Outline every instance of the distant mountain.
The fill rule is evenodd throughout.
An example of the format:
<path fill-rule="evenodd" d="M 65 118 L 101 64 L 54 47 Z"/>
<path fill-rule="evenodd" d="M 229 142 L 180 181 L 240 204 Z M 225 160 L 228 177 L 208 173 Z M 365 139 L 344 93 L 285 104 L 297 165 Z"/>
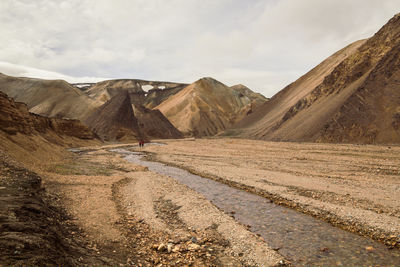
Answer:
<path fill-rule="evenodd" d="M 95 109 L 101 105 L 101 104 L 91 99 L 77 88 L 62 80 L 48 80 L 29 78 L 20 78 L 8 76 L 0 73 L 0 92 L 1 90 L 16 101 L 26 103 L 30 111 L 34 113 L 49 117 L 76 119 L 82 120 Z"/>
<path fill-rule="evenodd" d="M 171 96 L 155 108 L 160 110 L 176 128 L 186 135 L 197 136 L 212 136 L 232 125 L 247 114 L 252 112 L 253 108 L 262 102 L 262 97 L 253 95 L 243 88 L 239 90 L 231 88 L 211 78 L 203 78 L 186 87 L 174 95 Z M 243 92 L 239 91 L 243 89 Z"/>
<path fill-rule="evenodd" d="M 140 129 L 131 105 L 129 93 L 126 91 L 121 91 L 104 104 L 97 110 L 92 113 L 84 122 L 105 141 L 113 141 L 117 140 L 122 141 L 131 141 L 141 139 L 144 137 Z"/>
<path fill-rule="evenodd" d="M 137 118 L 139 127 L 144 135 L 150 138 L 159 139 L 179 138 L 183 138 L 183 134 L 173 126 L 169 120 L 158 110 L 149 109 L 141 105 L 135 104 L 131 104 L 134 111 L 135 117 Z"/>
<path fill-rule="evenodd" d="M 142 138 L 150 139 L 155 138 L 181 138 L 182 134 L 158 111 L 154 111 L 143 106 L 146 105 L 154 105 L 165 98 L 171 93 L 186 85 L 177 83 L 159 82 L 152 82 L 137 80 L 114 80 L 97 83 L 77 84 L 73 86 L 62 80 L 49 80 L 26 78 L 19 78 L 0 74 L 0 90 L 8 94 L 15 99 L 27 104 L 30 112 L 49 117 L 75 119 L 79 119 L 103 138 L 111 140 Z M 120 103 L 115 104 L 116 100 L 106 105 L 124 110 L 128 114 L 113 114 L 110 107 L 105 108 L 105 103 L 112 98 L 121 94 L 125 96 L 127 92 L 129 105 L 124 106 Z M 114 125 L 108 114 L 112 114 L 117 118 L 124 116 L 127 124 L 123 124 L 118 119 Z M 132 103 L 137 111 L 137 116 L 133 112 Z M 146 95 L 151 95 L 150 100 L 146 102 Z M 142 85 L 148 91 L 142 90 Z M 100 116 L 97 120 L 94 116 Z"/>
<path fill-rule="evenodd" d="M 347 142 L 364 143 L 400 143 L 400 90 L 398 90 L 400 82 L 399 62 L 400 42 L 400 15 L 396 15 L 385 26 L 369 39 L 356 42 L 341 50 L 330 57 L 308 73 L 278 93 L 255 112 L 238 123 L 223 134 L 268 140 L 291 141 Z"/>
<path fill-rule="evenodd" d="M 170 96 L 177 93 L 182 89 L 187 86 L 187 84 L 179 83 L 156 81 L 150 81 L 135 79 L 118 79 L 114 80 L 108 80 L 97 83 L 87 89 L 87 94 L 92 98 L 104 102 L 109 100 L 121 91 L 121 90 L 128 91 L 131 96 L 131 98 L 136 100 L 136 104 L 140 103 L 142 105 L 148 108 L 153 108 Z"/>
<path fill-rule="evenodd" d="M 123 79 L 118 80 L 111 80 L 100 82 L 95 84 L 86 91 L 88 95 L 96 101 L 105 102 L 109 100 L 113 97 L 124 92 L 128 94 L 130 99 L 135 116 L 142 134 L 149 138 L 182 138 L 183 136 L 181 132 L 174 127 L 162 113 L 157 110 L 152 110 L 151 108 L 175 93 L 180 91 L 186 84 L 166 82 L 148 81 L 133 79 Z"/>

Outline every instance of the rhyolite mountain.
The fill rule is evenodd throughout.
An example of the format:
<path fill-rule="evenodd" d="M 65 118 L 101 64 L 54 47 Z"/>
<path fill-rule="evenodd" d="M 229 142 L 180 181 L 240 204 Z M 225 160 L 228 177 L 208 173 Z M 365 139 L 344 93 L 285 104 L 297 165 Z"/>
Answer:
<path fill-rule="evenodd" d="M 175 127 L 187 136 L 212 136 L 224 130 L 253 111 L 258 106 L 268 100 L 259 94 L 255 94 L 250 90 L 241 86 L 236 86 L 236 88 L 231 88 L 212 78 L 202 78 L 186 87 L 168 98 L 155 108 L 160 110 Z"/>
<path fill-rule="evenodd" d="M 180 83 L 157 81 L 150 81 L 135 79 L 116 79 L 114 80 L 108 80 L 96 83 L 86 89 L 86 93 L 92 98 L 104 102 L 108 101 L 122 90 L 128 91 L 132 99 L 134 99 L 136 103 L 151 109 L 158 105 L 170 96 L 177 93 L 189 84 Z"/>
<path fill-rule="evenodd" d="M 76 119 L 82 120 L 83 119 L 94 110 L 102 104 L 93 100 L 77 88 L 62 80 L 49 80 L 30 78 L 8 76 L 0 73 L 0 90 L 16 101 L 26 103 L 30 112 L 49 117 Z"/>
<path fill-rule="evenodd" d="M 140 88 L 133 89 L 129 81 L 105 81 L 100 84 L 106 85 L 105 90 L 98 90 L 100 97 L 96 98 L 95 89 L 99 88 L 99 84 L 93 84 L 89 84 L 90 88 L 82 90 L 62 80 L 47 80 L 39 79 L 14 77 L 0 74 L 0 91 L 3 91 L 16 100 L 27 104 L 30 112 L 41 115 L 53 118 L 78 119 L 93 130 L 102 138 L 109 140 L 120 140 L 120 138 L 132 140 L 134 137 L 147 139 L 160 138 L 180 138 L 184 136 L 158 111 L 142 107 L 144 96 L 148 94 Z M 112 98 L 125 91 L 128 93 L 129 105 L 132 112 L 128 112 L 129 109 L 125 106 L 116 107 L 120 104 L 126 103 L 122 102 L 113 101 L 112 107 L 121 110 L 127 111 L 129 116 L 134 116 L 125 125 L 121 124 L 122 118 L 115 117 L 111 121 L 104 111 L 106 102 Z M 160 101 L 163 99 L 172 91 L 184 86 L 185 85 L 161 82 L 143 82 L 145 86 L 148 83 L 154 84 L 152 94 L 158 94 L 149 102 Z M 132 104 L 136 106 L 138 119 L 134 114 Z M 127 119 L 126 114 L 119 112 L 118 114 Z M 160 87 L 168 91 L 162 94 Z M 132 123 L 132 121 L 139 121 L 139 124 Z M 98 115 L 97 121 L 93 118 Z M 128 124 L 131 129 L 127 130 Z M 110 130 L 109 134 L 105 131 Z M 105 109 L 110 111 L 110 108 Z"/>
<path fill-rule="evenodd" d="M 134 115 L 136 117 L 141 136 L 149 138 L 182 138 L 183 134 L 172 125 L 168 119 L 158 110 L 153 110 L 152 108 L 170 96 L 178 92 L 187 85 L 186 84 L 167 82 L 149 81 L 133 79 L 119 79 L 115 80 L 109 80 L 97 83 L 86 90 L 86 92 L 94 101 L 103 102 L 109 101 L 114 97 L 123 92 L 128 95 L 131 103 Z"/>
<path fill-rule="evenodd" d="M 126 91 L 121 91 L 104 104 L 98 109 L 92 113 L 89 117 L 84 120 L 85 125 L 86 124 L 104 140 L 109 141 L 115 140 L 128 141 L 143 139 L 144 137 L 140 129 L 136 118 L 132 108 L 129 93 Z"/>
<path fill-rule="evenodd" d="M 50 160 L 65 153 L 63 148 L 68 147 L 96 144 L 100 143 L 98 137 L 87 127 L 77 120 L 53 118 L 49 118 L 29 112 L 26 103 L 16 102 L 4 93 L 0 91 L 0 138 L 1 150 L 9 154 L 18 158 L 24 158 L 25 162 L 36 162 L 36 156 L 40 156 Z"/>
<path fill-rule="evenodd" d="M 366 143 L 400 143 L 400 14 L 394 17 L 371 38 L 353 43 L 333 55 L 309 72 L 271 98 L 268 102 L 224 133 L 225 135 L 276 141 L 304 141 Z"/>

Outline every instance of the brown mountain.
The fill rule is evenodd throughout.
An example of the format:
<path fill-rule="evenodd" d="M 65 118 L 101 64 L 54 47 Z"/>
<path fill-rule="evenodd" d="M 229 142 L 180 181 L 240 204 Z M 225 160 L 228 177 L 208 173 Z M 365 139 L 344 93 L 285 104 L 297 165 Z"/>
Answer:
<path fill-rule="evenodd" d="M 92 100 L 77 88 L 62 80 L 48 80 L 28 78 L 20 78 L 8 76 L 0 73 L 0 92 L 1 90 L 16 101 L 26 103 L 30 111 L 34 113 L 49 117 L 76 119 L 82 120 L 84 118 L 96 108 L 101 105 Z"/>
<path fill-rule="evenodd" d="M 128 93 L 137 122 L 143 136 L 150 138 L 181 138 L 183 137 L 182 133 L 174 127 L 162 113 L 157 110 L 149 109 L 160 102 L 161 102 L 169 96 L 181 90 L 185 84 L 165 82 L 148 81 L 131 79 L 125 79 L 123 80 L 112 80 L 100 82 L 94 85 L 87 90 L 88 95 L 98 101 L 106 101 L 120 93 L 124 92 Z"/>
<path fill-rule="evenodd" d="M 68 146 L 80 146 L 92 144 L 100 142 L 94 133 L 77 120 L 70 120 L 50 118 L 35 114 L 29 112 L 25 103 L 16 102 L 5 94 L 0 91 L 0 139 L 1 149 L 15 157 L 28 161 L 36 162 L 36 156 L 51 160 L 64 152 L 63 147 Z"/>
<path fill-rule="evenodd" d="M 142 84 L 145 86 L 152 84 L 151 95 L 160 95 L 151 98 L 154 99 L 147 103 L 152 103 L 156 100 L 161 101 L 167 94 L 172 92 L 183 85 L 173 83 L 161 82 L 150 82 L 138 80 L 119 80 L 107 81 L 95 84 L 88 84 L 91 89 L 81 90 L 61 80 L 47 80 L 27 78 L 18 78 L 0 74 L 0 90 L 8 94 L 19 101 L 23 102 L 27 104 L 30 112 L 49 117 L 61 118 L 78 119 L 90 127 L 103 138 L 113 140 L 125 137 L 131 139 L 135 137 L 142 138 L 146 137 L 151 138 L 179 138 L 183 135 L 159 112 L 150 110 L 140 105 L 145 104 L 145 98 L 147 94 L 142 88 Z M 127 131 L 126 125 L 117 120 L 114 126 L 111 126 L 114 120 L 110 120 L 108 115 L 95 119 L 93 114 L 104 114 L 104 107 L 99 107 L 112 97 L 116 96 L 123 91 L 129 93 L 129 97 L 138 109 L 137 117 L 135 116 L 131 119 L 126 118 L 128 124 L 138 120 L 142 128 L 143 137 L 139 132 L 136 125 L 127 127 L 132 130 Z M 123 108 L 130 115 L 129 109 L 127 106 Z M 166 93 L 159 93 L 159 91 L 166 91 Z M 77 84 L 80 86 L 87 84 Z M 110 130 L 109 134 L 105 131 Z M 119 126 L 123 127 L 118 130 Z"/>
<path fill-rule="evenodd" d="M 183 134 L 173 126 L 169 120 L 158 110 L 149 109 L 141 105 L 135 104 L 131 104 L 138 122 L 139 127 L 144 136 L 156 139 L 183 138 Z"/>
<path fill-rule="evenodd" d="M 240 91 L 231 88 L 211 78 L 202 78 L 170 97 L 155 108 L 160 110 L 176 128 L 186 135 L 197 136 L 212 136 L 225 129 L 233 124 L 250 112 L 251 106 L 253 99 Z M 254 99 L 254 103 L 258 102 Z"/>
<path fill-rule="evenodd" d="M 150 81 L 135 79 L 118 79 L 114 80 L 108 80 L 97 83 L 90 87 L 86 92 L 92 98 L 104 102 L 109 100 L 122 90 L 128 91 L 131 96 L 131 98 L 136 100 L 136 103 L 140 103 L 147 108 L 153 108 L 170 96 L 175 94 L 188 85 L 188 84 L 158 81 Z"/>
<path fill-rule="evenodd" d="M 398 87 L 399 76 L 398 69 L 400 34 L 400 15 L 397 15 L 370 39 L 356 42 L 336 53 L 305 75 L 281 91 L 259 109 L 224 134 L 229 135 L 237 135 L 243 137 L 270 140 L 299 141 L 382 143 L 400 142 L 399 121 L 399 111 L 400 101 Z"/>
<path fill-rule="evenodd" d="M 128 91 L 121 91 L 104 104 L 97 110 L 92 113 L 84 122 L 104 140 L 111 141 L 118 140 L 125 141 L 142 139 L 143 137 L 142 133 L 139 128 L 138 122 L 133 111 Z"/>

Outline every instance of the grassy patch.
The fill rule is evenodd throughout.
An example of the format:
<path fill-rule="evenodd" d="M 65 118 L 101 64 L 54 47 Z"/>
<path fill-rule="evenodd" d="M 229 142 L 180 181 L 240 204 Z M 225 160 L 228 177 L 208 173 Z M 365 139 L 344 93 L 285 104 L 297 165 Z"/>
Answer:
<path fill-rule="evenodd" d="M 128 172 L 129 171 L 118 165 L 111 162 L 111 161 L 104 164 L 89 161 L 84 159 L 76 158 L 63 163 L 55 164 L 48 167 L 47 170 L 49 172 L 55 173 L 63 175 L 72 175 L 103 176 L 108 176 L 112 175 L 115 170 Z"/>

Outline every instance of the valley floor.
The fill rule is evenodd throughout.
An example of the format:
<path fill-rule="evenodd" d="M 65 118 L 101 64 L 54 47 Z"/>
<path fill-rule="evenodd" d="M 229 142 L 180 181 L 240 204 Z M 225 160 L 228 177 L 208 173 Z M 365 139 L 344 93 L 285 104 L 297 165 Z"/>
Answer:
<path fill-rule="evenodd" d="M 49 163 L 46 168 L 36 170 L 42 179 L 46 194 L 43 200 L 34 200 L 43 204 L 56 205 L 57 209 L 50 207 L 47 220 L 56 225 L 58 239 L 68 241 L 63 245 L 65 262 L 53 262 L 61 265 L 162 266 L 271 266 L 285 263 L 283 257 L 260 238 L 213 205 L 204 197 L 170 177 L 157 174 L 144 167 L 125 161 L 123 155 L 113 152 L 114 148 L 123 147 L 132 151 L 147 152 L 150 159 L 181 167 L 201 175 L 268 198 L 275 202 L 314 216 L 346 229 L 384 242 L 389 246 L 400 247 L 400 146 L 335 145 L 327 144 L 281 143 L 235 139 L 186 139 L 182 140 L 161 140 L 165 145 L 148 145 L 140 149 L 135 145 L 112 145 L 83 148 L 75 153 L 67 153 L 64 161 Z M 0 264 L 12 265 L 25 260 L 21 256 L 36 237 L 23 241 L 18 233 L 14 240 L 12 234 L 5 237 L 0 236 L 0 241 L 8 246 L 10 254 L 0 258 Z M 8 232 L 23 232 L 25 228 L 11 214 L 0 214 L 10 222 Z M 2 168 L 4 180 L 12 168 L 5 164 Z M 9 184 L 3 184 L 0 190 L 8 189 Z M 72 252 L 68 251 L 68 243 L 73 245 Z M 50 245 L 56 242 L 48 235 Z M 61 215 L 50 215 L 60 210 Z M 43 263 L 46 259 L 44 254 L 43 259 L 36 261 Z M 22 200 L 21 208 L 28 205 Z M 21 173 L 31 174 L 19 169 Z M 16 184 L 14 191 L 19 192 Z"/>
<path fill-rule="evenodd" d="M 388 146 L 337 144 L 267 142 L 263 141 L 236 139 L 199 139 L 194 141 L 167 141 L 165 146 L 149 146 L 144 150 L 153 153 L 152 159 L 184 168 L 192 172 L 271 199 L 278 204 L 285 205 L 322 219 L 342 228 L 382 241 L 393 247 L 400 247 L 400 146 Z"/>

